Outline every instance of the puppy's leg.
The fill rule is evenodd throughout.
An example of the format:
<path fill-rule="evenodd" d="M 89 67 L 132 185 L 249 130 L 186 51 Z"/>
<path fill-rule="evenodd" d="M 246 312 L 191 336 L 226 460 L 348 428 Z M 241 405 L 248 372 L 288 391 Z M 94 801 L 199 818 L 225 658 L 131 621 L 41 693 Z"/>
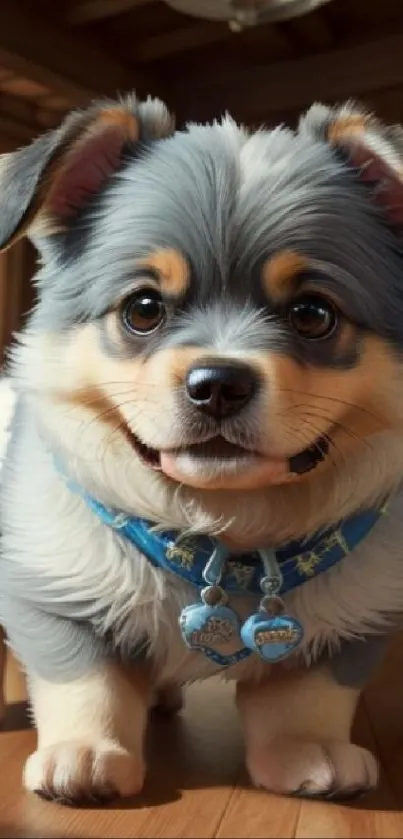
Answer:
<path fill-rule="evenodd" d="M 143 744 L 149 701 L 149 688 L 145 674 L 134 672 L 130 674 L 117 665 L 104 663 L 77 681 L 62 684 L 50 683 L 36 677 L 30 679 L 30 689 L 35 719 L 38 730 L 38 749 L 27 761 L 24 773 L 25 787 L 49 798 L 54 798 L 67 804 L 89 799 L 103 799 L 118 796 L 132 796 L 141 790 L 145 774 Z"/>
<path fill-rule="evenodd" d="M 314 667 L 302 671 L 279 674 L 260 686 L 244 684 L 238 686 L 237 699 L 245 730 L 248 769 L 254 783 L 278 793 L 337 798 L 354 797 L 376 786 L 378 775 L 377 763 L 371 752 L 350 743 L 351 727 L 359 695 L 359 689 L 338 684 L 327 667 Z"/>

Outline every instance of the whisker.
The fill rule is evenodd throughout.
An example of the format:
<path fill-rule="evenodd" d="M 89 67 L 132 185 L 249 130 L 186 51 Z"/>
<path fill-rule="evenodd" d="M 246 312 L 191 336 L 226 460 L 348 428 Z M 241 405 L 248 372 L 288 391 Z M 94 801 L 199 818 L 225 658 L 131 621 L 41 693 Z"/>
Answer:
<path fill-rule="evenodd" d="M 106 459 L 108 448 L 111 445 L 116 434 L 127 429 L 127 424 L 123 416 L 121 421 L 119 421 L 103 435 L 95 451 L 95 457 L 98 463 L 103 463 Z M 105 420 L 109 415 L 113 415 L 115 411 L 115 406 L 98 412 L 85 422 L 83 419 L 78 427 L 79 432 L 81 430 L 82 438 L 90 429 L 94 422 Z M 137 416 L 145 413 L 138 405 L 134 405 L 135 411 L 132 415 L 132 420 Z M 133 400 L 128 400 L 120 403 L 116 406 L 118 408 L 133 404 Z M 91 458 L 86 459 L 83 455 L 84 462 L 91 463 Z M 155 416 L 153 422 L 155 426 Z M 155 432 L 158 433 L 158 428 Z"/>
<path fill-rule="evenodd" d="M 160 440 L 161 436 L 165 430 L 158 423 L 158 421 L 154 415 L 153 420 L 153 429 L 148 428 L 148 437 L 147 446 L 148 444 L 152 449 L 154 441 Z M 112 444 L 114 436 L 121 430 L 130 430 L 130 426 L 128 426 L 128 420 L 125 418 L 113 428 L 110 431 L 109 435 L 105 436 L 104 441 L 106 447 Z M 130 418 L 129 422 L 133 423 L 137 417 L 145 414 L 145 410 L 134 404 L 135 411 Z M 127 405 L 132 405 L 132 400 L 129 400 L 124 403 L 120 403 L 119 407 L 124 407 Z"/>
<path fill-rule="evenodd" d="M 345 421 L 337 420 L 330 418 L 332 427 L 335 427 L 343 431 L 352 439 L 368 447 L 372 448 L 372 447 L 368 440 L 362 437 L 353 430 Z M 310 412 L 305 410 L 305 414 L 299 415 L 299 418 L 307 417 L 310 418 L 322 419 L 328 422 L 328 417 L 315 411 Z M 319 428 L 318 433 L 322 436 L 326 436 Z"/>
<path fill-rule="evenodd" d="M 91 406 L 99 404 L 101 397 L 98 395 L 79 402 L 80 406 L 87 408 L 91 408 Z M 137 395 L 131 389 L 125 391 L 115 392 L 113 395 L 114 398 L 119 397 L 129 396 L 132 398 L 128 401 L 133 401 Z M 70 404 L 64 409 L 63 413 L 66 417 L 77 409 L 77 404 Z M 151 398 L 147 394 L 147 404 L 159 404 L 159 400 L 156 398 Z M 118 404 L 112 403 L 109 409 L 112 412 L 118 409 Z"/>
<path fill-rule="evenodd" d="M 375 418 L 383 421 L 384 417 L 366 407 L 332 396 L 326 396 L 322 394 L 313 393 L 309 393 L 310 398 L 311 397 L 315 399 L 320 399 L 328 401 L 369 414 Z M 303 396 L 306 398 L 308 395 L 305 391 L 300 391 L 288 388 L 289 389 L 280 387 L 279 392 Z"/>

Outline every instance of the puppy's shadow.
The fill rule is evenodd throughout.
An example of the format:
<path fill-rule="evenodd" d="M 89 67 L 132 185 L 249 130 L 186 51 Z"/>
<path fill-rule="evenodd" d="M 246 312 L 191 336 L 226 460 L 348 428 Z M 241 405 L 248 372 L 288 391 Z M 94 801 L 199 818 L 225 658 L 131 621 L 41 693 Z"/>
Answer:
<path fill-rule="evenodd" d="M 180 799 L 183 790 L 202 789 L 224 786 L 239 786 L 246 790 L 251 787 L 244 765 L 244 746 L 239 724 L 233 708 L 232 697 L 227 696 L 225 704 L 220 699 L 220 690 L 214 703 L 214 691 L 211 692 L 211 702 L 195 701 L 197 689 L 201 691 L 207 701 L 208 691 L 198 684 L 185 712 L 175 717 L 165 718 L 154 714 L 149 728 L 148 745 L 148 778 L 142 794 L 134 799 L 109 805 L 114 809 L 122 809 L 154 807 Z M 387 812 L 399 814 L 403 812 L 403 785 L 391 786 L 389 772 L 390 767 L 386 765 L 386 772 L 382 770 L 379 787 L 373 792 L 358 799 L 344 802 L 328 801 L 328 807 L 341 806 L 350 810 Z M 354 730 L 354 742 L 366 748 L 378 751 L 368 719 L 364 703 L 360 706 Z M 262 790 L 260 794 L 264 797 L 268 794 Z"/>
<path fill-rule="evenodd" d="M 29 730 L 33 726 L 30 718 L 28 702 L 24 701 L 20 702 L 14 702 L 7 705 L 5 715 L 0 724 L 0 732 L 15 732 Z"/>
<path fill-rule="evenodd" d="M 142 794 L 133 799 L 111 804 L 111 809 L 123 809 L 153 807 L 179 800 L 184 790 L 233 785 L 238 782 L 243 762 L 243 744 L 238 726 L 235 725 L 233 731 L 227 726 L 231 713 L 223 716 L 221 732 L 211 725 L 210 715 L 207 708 L 205 714 L 196 716 L 188 711 L 174 716 L 167 716 L 159 712 L 152 713 L 150 722 L 147 743 L 148 775 Z M 217 718 L 214 713 L 215 721 L 217 725 Z"/>
<path fill-rule="evenodd" d="M 146 750 L 148 770 L 145 784 L 141 793 L 135 797 L 111 803 L 110 809 L 139 809 L 160 806 L 180 799 L 182 795 L 181 791 L 186 785 L 187 770 L 185 765 L 186 761 L 181 765 L 181 758 L 186 740 L 186 732 L 184 722 L 180 715 L 165 717 L 156 714 L 152 714 L 149 727 Z"/>

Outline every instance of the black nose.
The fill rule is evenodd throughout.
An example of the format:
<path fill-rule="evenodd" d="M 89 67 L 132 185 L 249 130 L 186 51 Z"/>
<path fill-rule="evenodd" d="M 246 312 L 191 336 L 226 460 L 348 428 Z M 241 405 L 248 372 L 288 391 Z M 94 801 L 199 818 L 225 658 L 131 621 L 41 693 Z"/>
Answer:
<path fill-rule="evenodd" d="M 253 370 L 245 364 L 234 362 L 234 363 L 206 364 L 195 366 L 188 371 L 186 379 L 186 391 L 191 402 L 201 411 L 218 420 L 237 413 L 251 400 L 258 387 L 258 380 Z"/>

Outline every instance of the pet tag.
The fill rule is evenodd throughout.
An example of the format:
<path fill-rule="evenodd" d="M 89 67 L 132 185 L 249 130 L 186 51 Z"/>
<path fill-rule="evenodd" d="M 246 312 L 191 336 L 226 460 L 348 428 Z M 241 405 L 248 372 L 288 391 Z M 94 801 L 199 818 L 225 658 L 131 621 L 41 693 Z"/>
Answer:
<path fill-rule="evenodd" d="M 189 648 L 200 651 L 220 665 L 227 666 L 234 663 L 240 651 L 238 618 L 234 611 L 227 606 L 228 599 L 226 593 L 219 585 L 228 554 L 228 550 L 221 545 L 217 545 L 203 571 L 203 577 L 207 585 L 201 592 L 201 602 L 189 606 L 183 609 L 179 620 L 182 637 Z"/>
<path fill-rule="evenodd" d="M 259 583 L 263 594 L 258 613 L 248 618 L 241 628 L 241 638 L 246 647 L 264 660 L 273 663 L 280 661 L 290 655 L 301 643 L 303 636 L 303 629 L 300 623 L 291 616 L 283 614 L 284 606 L 282 599 L 278 596 L 283 582 L 281 573 L 274 552 L 266 551 L 259 551 L 265 571 L 265 575 Z"/>
<path fill-rule="evenodd" d="M 183 638 L 187 646 L 192 649 L 201 651 L 207 656 L 222 666 L 226 666 L 232 663 L 234 656 L 240 648 L 239 637 L 239 621 L 233 610 L 224 605 L 226 601 L 225 594 L 218 586 L 212 586 L 202 591 L 202 602 L 188 606 L 182 612 L 180 618 L 180 626 Z M 216 594 L 217 598 L 222 591 L 223 596 L 213 606 L 207 601 Z"/>
<path fill-rule="evenodd" d="M 246 647 L 257 654 L 266 661 L 273 663 L 278 662 L 290 655 L 299 645 L 303 636 L 302 626 L 293 618 L 287 615 L 270 616 L 267 612 L 262 611 L 250 617 L 241 628 L 241 638 Z"/>

